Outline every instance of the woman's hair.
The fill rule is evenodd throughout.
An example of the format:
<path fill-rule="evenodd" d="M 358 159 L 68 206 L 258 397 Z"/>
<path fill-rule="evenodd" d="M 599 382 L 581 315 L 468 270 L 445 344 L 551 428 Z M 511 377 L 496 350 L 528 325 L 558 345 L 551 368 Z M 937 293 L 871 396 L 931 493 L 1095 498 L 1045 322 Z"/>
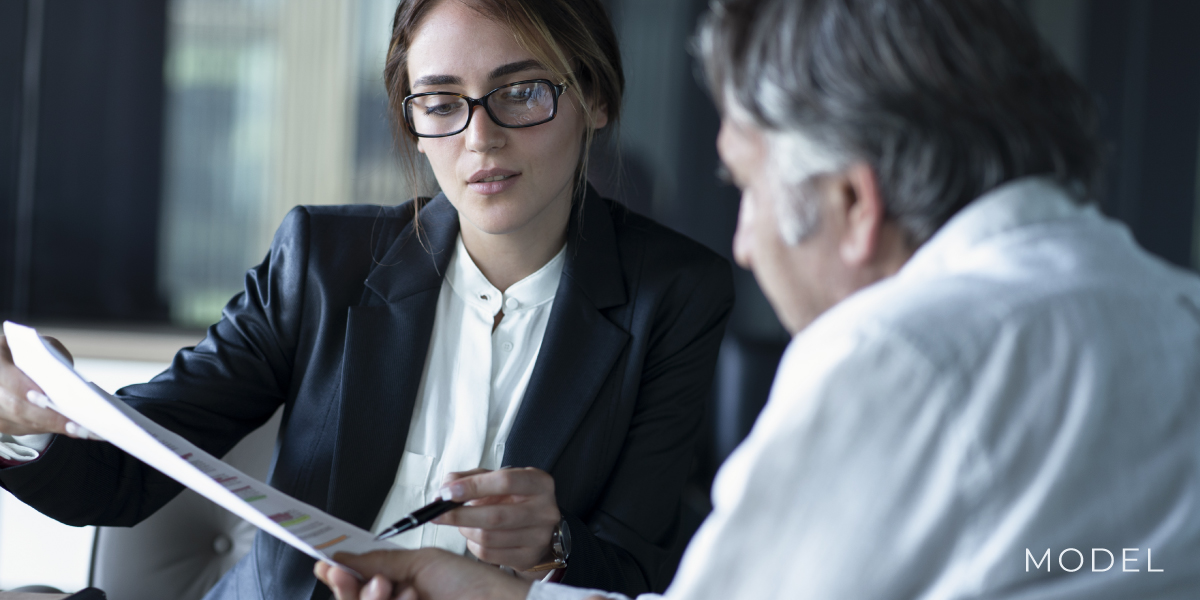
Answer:
<path fill-rule="evenodd" d="M 717 103 L 731 103 L 776 137 L 804 136 L 844 159 L 866 161 L 875 172 L 889 217 L 895 219 L 916 245 L 924 242 L 957 211 L 988 190 L 1019 177 L 1042 174 L 1057 178 L 1083 200 L 1093 191 L 1101 163 L 1095 127 L 1096 112 L 1089 94 L 1069 75 L 1023 14 L 1010 1 L 984 0 L 715 0 L 697 35 L 696 49 L 705 66 L 711 90 Z"/>
<path fill-rule="evenodd" d="M 403 117 L 403 99 L 411 93 L 407 60 L 409 47 L 427 13 L 442 1 L 458 1 L 488 18 L 504 24 L 513 32 L 519 44 L 581 98 L 586 128 L 577 173 L 577 192 L 584 187 L 589 148 L 595 136 L 591 111 L 599 107 L 607 112 L 608 129 L 614 129 L 619 120 L 624 79 L 617 40 L 608 15 L 600 0 L 401 0 L 396 10 L 383 74 L 389 101 L 389 110 L 399 155 L 411 186 L 418 191 L 420 178 L 415 147 L 416 137 L 408 130 Z"/>

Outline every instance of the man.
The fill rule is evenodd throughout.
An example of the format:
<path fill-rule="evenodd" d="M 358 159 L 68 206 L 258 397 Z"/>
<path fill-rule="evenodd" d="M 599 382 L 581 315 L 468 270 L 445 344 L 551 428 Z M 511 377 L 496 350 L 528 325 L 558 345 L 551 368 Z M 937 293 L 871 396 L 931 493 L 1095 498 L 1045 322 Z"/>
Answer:
<path fill-rule="evenodd" d="M 1091 104 L 1014 8 L 996 0 L 732 0 L 716 5 L 699 34 L 699 49 L 724 115 L 718 150 L 743 195 L 735 246 L 737 260 L 753 272 L 794 339 L 781 363 L 770 400 L 751 434 L 721 469 L 714 487 L 714 510 L 690 545 L 666 598 L 1080 598 L 1195 598 L 1200 581 L 1200 280 L 1143 252 L 1123 226 L 1102 217 L 1088 202 L 1099 164 Z M 613 596 L 537 582 L 532 588 L 485 565 L 441 553 L 397 553 L 339 558 L 366 575 L 381 574 L 363 589 L 345 572 L 320 564 L 316 572 L 344 598 L 417 597 L 566 599 Z"/>

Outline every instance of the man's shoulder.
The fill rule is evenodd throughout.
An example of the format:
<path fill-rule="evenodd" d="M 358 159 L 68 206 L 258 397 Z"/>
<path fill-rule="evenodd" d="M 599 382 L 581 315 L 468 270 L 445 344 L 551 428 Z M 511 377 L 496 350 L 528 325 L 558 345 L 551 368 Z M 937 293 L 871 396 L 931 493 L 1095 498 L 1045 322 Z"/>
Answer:
<path fill-rule="evenodd" d="M 1005 321 L 1000 305 L 1009 305 L 1013 300 L 1003 285 L 994 285 L 967 277 L 945 277 L 916 284 L 896 278 L 885 280 L 858 292 L 825 313 L 805 331 L 804 335 L 824 339 L 848 337 L 903 344 L 940 367 L 946 367 L 965 358 L 986 342 Z"/>
<path fill-rule="evenodd" d="M 1023 268 L 1009 264 L 957 271 L 929 277 L 893 277 L 861 291 L 825 314 L 818 322 L 825 336 L 867 331 L 898 338 L 938 366 L 971 369 L 995 350 L 998 339 L 1056 341 L 1078 347 L 1098 347 L 1112 343 L 1139 343 L 1143 338 L 1125 336 L 1122 324 L 1139 323 L 1146 327 L 1171 321 L 1194 326 L 1195 319 L 1185 307 L 1200 301 L 1200 280 L 1194 274 L 1158 264 L 1162 262 L 1133 255 L 1125 266 L 1074 265 L 1064 270 L 1050 267 Z"/>

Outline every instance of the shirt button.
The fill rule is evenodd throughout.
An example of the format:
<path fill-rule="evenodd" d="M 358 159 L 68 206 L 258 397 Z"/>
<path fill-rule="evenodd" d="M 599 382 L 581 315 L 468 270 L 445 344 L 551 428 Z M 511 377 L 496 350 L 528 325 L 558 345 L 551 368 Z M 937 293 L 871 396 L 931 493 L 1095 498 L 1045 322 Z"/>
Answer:
<path fill-rule="evenodd" d="M 510 298 L 506 299 L 505 306 L 510 310 L 515 310 L 520 306 L 520 302 L 515 298 Z"/>
<path fill-rule="evenodd" d="M 508 352 L 512 351 L 514 345 L 510 342 L 503 342 L 502 347 L 503 351 Z"/>

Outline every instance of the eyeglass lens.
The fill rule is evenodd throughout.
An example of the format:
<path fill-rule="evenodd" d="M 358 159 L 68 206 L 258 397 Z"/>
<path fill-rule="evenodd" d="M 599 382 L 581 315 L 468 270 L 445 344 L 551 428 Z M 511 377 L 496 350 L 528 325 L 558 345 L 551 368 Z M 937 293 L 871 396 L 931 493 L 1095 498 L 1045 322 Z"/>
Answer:
<path fill-rule="evenodd" d="M 526 82 L 500 88 L 490 93 L 486 98 L 487 107 L 494 120 L 503 126 L 514 127 L 525 127 L 542 123 L 554 117 L 554 89 L 545 82 Z M 449 135 L 465 129 L 469 117 L 468 102 L 460 96 L 446 93 L 417 96 L 408 100 L 413 129 L 419 135 Z"/>

